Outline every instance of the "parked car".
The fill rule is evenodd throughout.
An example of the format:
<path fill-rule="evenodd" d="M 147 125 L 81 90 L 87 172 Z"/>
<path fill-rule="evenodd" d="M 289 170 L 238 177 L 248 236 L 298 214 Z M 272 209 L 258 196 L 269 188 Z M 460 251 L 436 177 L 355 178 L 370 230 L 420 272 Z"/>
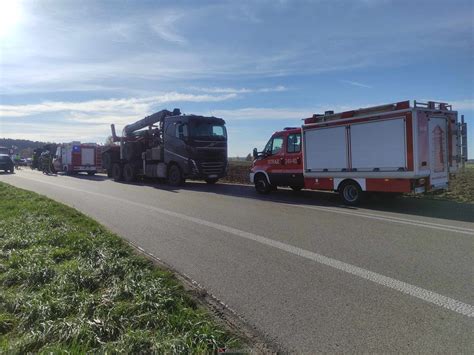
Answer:
<path fill-rule="evenodd" d="M 2 171 L 13 173 L 14 171 L 14 163 L 10 156 L 5 154 L 0 154 L 0 170 L 4 170 Z"/>

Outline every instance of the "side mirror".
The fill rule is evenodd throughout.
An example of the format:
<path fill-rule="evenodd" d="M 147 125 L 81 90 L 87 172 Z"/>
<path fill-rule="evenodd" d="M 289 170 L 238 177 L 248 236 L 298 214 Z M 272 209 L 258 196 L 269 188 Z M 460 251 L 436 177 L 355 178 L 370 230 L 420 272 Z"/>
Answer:
<path fill-rule="evenodd" d="M 256 159 L 257 159 L 258 155 L 258 153 L 257 148 L 254 148 L 253 151 L 253 158 Z"/>

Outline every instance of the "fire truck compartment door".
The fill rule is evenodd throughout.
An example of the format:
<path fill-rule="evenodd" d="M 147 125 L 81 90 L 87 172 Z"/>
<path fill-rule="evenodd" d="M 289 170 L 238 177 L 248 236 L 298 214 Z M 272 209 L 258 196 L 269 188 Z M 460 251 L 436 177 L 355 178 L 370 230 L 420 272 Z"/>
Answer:
<path fill-rule="evenodd" d="M 405 122 L 404 118 L 393 119 L 373 122 L 366 122 L 351 125 L 350 130 L 352 169 L 356 169 L 360 171 L 372 171 L 377 168 L 380 171 L 396 171 L 400 168 L 406 168 L 406 145 Z"/>
<path fill-rule="evenodd" d="M 93 148 L 82 148 L 81 151 L 81 165 L 95 165 L 95 158 L 94 153 L 95 149 Z"/>
<path fill-rule="evenodd" d="M 303 141 L 304 145 L 305 170 L 314 172 L 319 171 L 340 171 L 348 167 L 347 160 L 347 150 L 346 127 L 343 126 L 313 129 L 304 130 L 304 137 Z"/>
<path fill-rule="evenodd" d="M 430 181 L 432 186 L 442 188 L 446 187 L 448 180 L 448 163 L 447 140 L 447 123 L 445 118 L 435 117 L 430 117 L 429 122 L 430 162 L 431 172 Z"/>

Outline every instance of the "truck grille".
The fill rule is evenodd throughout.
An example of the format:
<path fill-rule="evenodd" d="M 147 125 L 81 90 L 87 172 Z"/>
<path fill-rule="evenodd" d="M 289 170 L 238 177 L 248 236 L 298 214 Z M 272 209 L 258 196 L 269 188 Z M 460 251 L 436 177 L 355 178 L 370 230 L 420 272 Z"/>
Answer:
<path fill-rule="evenodd" d="M 204 162 L 202 163 L 201 164 L 203 173 L 208 175 L 211 174 L 221 174 L 224 168 L 224 162 Z"/>

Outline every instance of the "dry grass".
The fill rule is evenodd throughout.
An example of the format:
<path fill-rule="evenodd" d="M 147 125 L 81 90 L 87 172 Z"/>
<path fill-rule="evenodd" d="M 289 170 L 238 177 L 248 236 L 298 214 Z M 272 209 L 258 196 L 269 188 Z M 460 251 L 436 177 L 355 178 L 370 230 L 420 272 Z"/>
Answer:
<path fill-rule="evenodd" d="M 437 192 L 437 191 L 421 195 L 427 198 L 440 199 L 449 200 L 462 203 L 474 203 L 474 164 L 471 163 L 466 165 L 465 169 L 457 174 L 451 181 L 448 190 L 444 191 Z"/>

